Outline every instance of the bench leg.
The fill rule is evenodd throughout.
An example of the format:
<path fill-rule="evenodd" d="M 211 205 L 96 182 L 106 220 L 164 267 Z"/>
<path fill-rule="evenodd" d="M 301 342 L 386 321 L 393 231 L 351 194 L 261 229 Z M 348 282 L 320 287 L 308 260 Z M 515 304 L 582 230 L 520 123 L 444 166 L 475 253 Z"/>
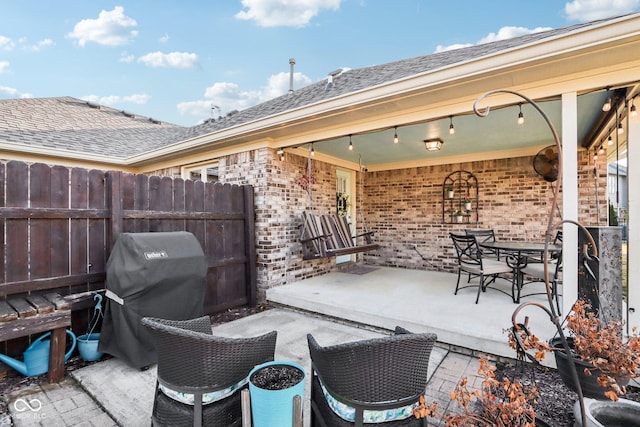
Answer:
<path fill-rule="evenodd" d="M 48 374 L 49 382 L 56 382 L 62 379 L 64 375 L 64 359 L 65 353 L 66 331 L 64 327 L 62 328 L 58 328 L 53 330 L 50 337 L 50 344 L 49 367 Z"/>

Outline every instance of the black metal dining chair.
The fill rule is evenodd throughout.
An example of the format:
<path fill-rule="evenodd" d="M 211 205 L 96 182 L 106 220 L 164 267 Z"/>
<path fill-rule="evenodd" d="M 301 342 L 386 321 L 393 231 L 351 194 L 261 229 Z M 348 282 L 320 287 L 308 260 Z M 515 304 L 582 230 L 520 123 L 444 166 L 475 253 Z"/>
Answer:
<path fill-rule="evenodd" d="M 495 233 L 493 229 L 465 229 L 465 235 L 470 235 L 475 236 L 479 244 L 487 242 L 496 242 L 496 238 Z M 498 250 L 487 248 L 480 248 L 484 257 L 487 258 L 492 258 L 499 259 L 500 255 Z"/>
<path fill-rule="evenodd" d="M 559 298 L 562 295 L 559 295 L 558 288 L 562 281 L 562 250 L 558 253 L 555 253 L 553 258 L 548 261 L 547 266 L 547 272 L 548 282 L 550 283 L 552 296 L 555 301 L 558 314 L 561 313 Z M 520 273 L 533 279 L 528 283 L 535 282 L 544 281 L 545 277 L 544 268 L 545 264 L 540 262 L 536 263 L 529 263 L 520 269 Z M 523 296 L 536 295 L 534 293 Z M 521 283 L 525 283 L 522 279 Z"/>
<path fill-rule="evenodd" d="M 460 286 L 461 273 L 465 273 L 479 277 L 479 282 L 477 285 L 477 295 L 475 303 L 479 301 L 480 293 L 486 291 L 488 285 L 504 274 L 511 274 L 511 295 L 500 288 L 490 288 L 511 296 L 514 302 L 516 293 L 516 282 L 513 268 L 503 261 L 492 259 L 485 259 L 479 246 L 475 235 L 461 235 L 450 233 L 456 251 L 458 264 L 458 277 L 454 294 L 455 296 L 460 289 L 476 286 L 475 284 Z"/>

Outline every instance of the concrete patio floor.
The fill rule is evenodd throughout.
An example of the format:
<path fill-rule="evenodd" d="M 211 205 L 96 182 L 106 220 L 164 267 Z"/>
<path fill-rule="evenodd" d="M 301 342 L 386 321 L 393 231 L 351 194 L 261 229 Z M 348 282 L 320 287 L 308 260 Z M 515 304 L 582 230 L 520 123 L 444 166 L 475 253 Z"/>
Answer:
<path fill-rule="evenodd" d="M 452 350 L 470 355 L 487 354 L 514 359 L 515 351 L 510 348 L 505 330 L 511 326 L 511 317 L 518 305 L 513 303 L 509 295 L 490 289 L 481 294 L 479 303 L 475 304 L 477 287 L 462 289 L 454 296 L 457 274 L 396 268 L 381 267 L 364 274 L 354 274 L 338 271 L 289 284 L 268 289 L 266 294 L 269 303 L 297 309 L 391 331 L 397 324 L 415 332 L 435 332 L 440 343 L 449 345 Z M 524 321 L 524 316 L 528 316 L 530 329 L 541 339 L 548 339 L 554 336 L 556 329 L 546 313 L 539 308 L 529 307 L 522 311 L 518 321 Z M 526 284 L 523 294 L 541 292 L 544 287 L 543 283 Z M 520 299 L 521 303 L 533 301 L 546 303 L 546 295 L 536 295 Z M 511 284 L 505 280 L 499 280 L 493 286 L 510 292 Z M 553 358 L 546 358 L 545 363 L 553 363 Z M 466 281 L 466 275 L 461 280 Z"/>

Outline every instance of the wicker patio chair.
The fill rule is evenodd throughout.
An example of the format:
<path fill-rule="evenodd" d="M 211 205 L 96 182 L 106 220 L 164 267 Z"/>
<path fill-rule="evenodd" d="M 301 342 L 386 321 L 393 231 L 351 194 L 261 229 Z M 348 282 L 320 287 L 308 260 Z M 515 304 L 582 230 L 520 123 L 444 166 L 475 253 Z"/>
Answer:
<path fill-rule="evenodd" d="M 504 274 L 513 274 L 513 268 L 509 266 L 506 262 L 493 259 L 484 259 L 482 251 L 480 251 L 476 237 L 473 235 L 459 235 L 450 233 L 456 251 L 458 264 L 458 277 L 454 294 L 455 296 L 459 290 L 469 287 L 476 286 L 475 284 L 463 286 L 460 286 L 461 273 L 465 273 L 480 277 L 477 287 L 477 295 L 475 303 L 478 303 L 481 291 L 483 292 L 487 289 L 489 284 L 495 282 L 495 279 Z M 510 294 L 498 288 L 491 288 L 511 296 L 513 301 L 516 302 L 516 280 L 512 275 L 511 280 L 512 289 Z"/>
<path fill-rule="evenodd" d="M 383 425 L 387 427 L 412 426 L 427 426 L 426 419 L 417 419 L 412 415 L 405 419 L 387 421 L 382 424 L 364 423 L 364 415 L 371 416 L 363 411 L 379 411 L 402 407 L 416 403 L 426 388 L 428 377 L 427 373 L 430 355 L 437 336 L 432 333 L 413 334 L 397 326 L 395 334 L 387 337 L 359 341 L 324 347 L 319 345 L 311 333 L 307 335 L 312 365 L 311 372 L 311 426 L 332 427 L 364 426 Z M 335 401 L 355 409 L 354 422 L 347 421 L 335 413 Z M 326 399 L 323 387 L 330 397 L 331 403 Z"/>
<path fill-rule="evenodd" d="M 150 334 L 158 355 L 157 379 L 152 417 L 152 425 L 165 426 L 241 426 L 242 418 L 240 388 L 245 387 L 243 383 L 254 366 L 274 359 L 277 332 L 273 331 L 257 337 L 247 338 L 225 338 L 212 335 L 211 324 L 207 315 L 196 319 L 181 321 L 168 320 L 146 317 L 142 319 L 142 324 Z M 168 395 L 162 389 L 189 395 L 193 404 L 183 403 Z M 203 405 L 201 399 L 214 396 L 215 392 L 227 394 L 223 391 L 231 393 L 228 397 Z"/>

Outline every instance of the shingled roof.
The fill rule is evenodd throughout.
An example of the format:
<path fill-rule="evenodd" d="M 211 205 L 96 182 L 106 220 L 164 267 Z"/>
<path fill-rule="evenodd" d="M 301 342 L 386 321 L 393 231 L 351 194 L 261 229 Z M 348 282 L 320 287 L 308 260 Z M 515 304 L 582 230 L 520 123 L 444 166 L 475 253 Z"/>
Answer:
<path fill-rule="evenodd" d="M 192 138 L 266 118 L 275 114 L 308 106 L 325 100 L 342 96 L 441 69 L 552 38 L 615 18 L 597 21 L 531 34 L 510 39 L 453 50 L 357 69 L 350 69 L 337 74 L 333 79 L 333 85 L 328 89 L 326 80 L 319 81 L 290 93 L 215 120 L 211 119 L 192 127 L 184 127 L 162 122 L 70 97 L 0 100 L 0 142 L 22 144 L 88 153 L 98 153 L 120 159 L 125 159 Z"/>

